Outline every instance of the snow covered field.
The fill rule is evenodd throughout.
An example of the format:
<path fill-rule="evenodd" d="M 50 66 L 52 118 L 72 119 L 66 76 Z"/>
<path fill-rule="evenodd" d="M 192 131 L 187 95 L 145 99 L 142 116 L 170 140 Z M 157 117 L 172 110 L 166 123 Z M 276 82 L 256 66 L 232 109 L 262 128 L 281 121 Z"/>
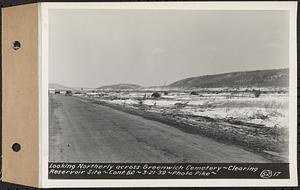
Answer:
<path fill-rule="evenodd" d="M 160 96 L 158 97 L 153 97 L 153 91 L 148 90 L 142 91 L 105 91 L 89 92 L 84 96 L 87 96 L 100 101 L 104 101 L 108 103 L 117 104 L 130 107 L 137 109 L 142 109 L 150 112 L 169 113 L 174 113 L 189 116 L 202 116 L 225 121 L 230 120 L 239 121 L 256 124 L 266 127 L 288 128 L 288 94 L 277 89 L 266 91 L 262 91 L 258 98 L 254 96 L 253 90 L 228 92 L 214 89 L 214 90 L 199 91 L 192 93 L 192 91 L 157 91 Z"/>
<path fill-rule="evenodd" d="M 289 112 L 289 95 L 287 89 L 260 89 L 259 93 L 255 93 L 259 90 L 247 89 L 232 89 L 228 90 L 224 89 L 201 89 L 196 91 L 191 90 L 157 89 L 140 89 L 138 90 L 93 90 L 72 94 L 75 96 L 79 96 L 90 101 L 122 111 L 175 126 L 179 127 L 184 130 L 193 130 L 192 133 L 196 133 L 204 135 L 226 143 L 230 143 L 238 145 L 266 155 L 275 162 L 288 162 L 288 144 Z"/>

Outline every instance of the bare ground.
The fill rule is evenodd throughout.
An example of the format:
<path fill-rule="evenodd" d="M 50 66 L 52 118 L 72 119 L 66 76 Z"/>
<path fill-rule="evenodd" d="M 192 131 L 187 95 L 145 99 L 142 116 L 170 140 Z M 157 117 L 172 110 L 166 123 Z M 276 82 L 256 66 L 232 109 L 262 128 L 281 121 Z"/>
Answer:
<path fill-rule="evenodd" d="M 208 137 L 222 143 L 236 145 L 255 153 L 259 154 L 275 163 L 288 162 L 288 130 L 284 128 L 271 128 L 263 125 L 245 122 L 237 120 L 230 120 L 218 119 L 202 116 L 189 115 L 181 113 L 175 110 L 165 110 L 162 112 L 153 112 L 148 110 L 147 105 L 139 105 L 139 104 L 132 106 L 109 103 L 98 99 L 88 98 L 83 98 L 83 100 L 110 107 L 114 109 L 156 121 L 175 127 L 185 132 Z"/>
<path fill-rule="evenodd" d="M 167 124 L 124 112 L 110 107 L 98 104 L 89 100 L 75 97 L 67 97 L 63 95 L 49 95 L 49 124 L 50 162 L 153 162 L 163 162 L 168 163 L 177 162 L 216 163 L 240 162 L 257 163 L 267 163 L 272 161 L 260 155 L 231 144 L 218 142 L 210 138 L 188 132 Z"/>

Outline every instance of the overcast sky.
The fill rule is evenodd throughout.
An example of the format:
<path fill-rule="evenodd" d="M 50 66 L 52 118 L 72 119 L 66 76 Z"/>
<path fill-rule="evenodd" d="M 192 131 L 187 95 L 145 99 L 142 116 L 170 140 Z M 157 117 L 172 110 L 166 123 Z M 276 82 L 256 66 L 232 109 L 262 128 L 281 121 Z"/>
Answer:
<path fill-rule="evenodd" d="M 288 68 L 289 26 L 288 12 L 282 11 L 220 11 L 150 10 L 50 10 L 49 15 L 49 82 L 75 87 L 93 87 L 121 83 L 132 83 L 144 86 L 151 86 L 168 84 L 188 77 L 237 71 L 284 68 Z"/>

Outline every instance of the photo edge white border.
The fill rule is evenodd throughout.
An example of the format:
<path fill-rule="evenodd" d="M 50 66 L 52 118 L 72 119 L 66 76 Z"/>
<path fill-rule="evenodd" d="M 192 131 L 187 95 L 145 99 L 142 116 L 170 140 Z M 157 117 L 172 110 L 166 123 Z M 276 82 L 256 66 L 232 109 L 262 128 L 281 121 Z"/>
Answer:
<path fill-rule="evenodd" d="M 41 90 L 39 98 L 41 111 L 40 116 L 40 167 L 40 187 L 45 188 L 74 187 L 260 187 L 264 186 L 277 187 L 290 187 L 298 185 L 297 170 L 292 168 L 297 168 L 297 106 L 291 102 L 297 102 L 297 67 L 296 24 L 297 2 L 208 2 L 146 2 L 100 2 L 96 3 L 40 3 L 40 29 L 39 44 L 40 62 L 39 75 L 41 82 L 39 86 Z M 48 90 L 48 30 L 48 15 L 49 9 L 104 9 L 111 9 L 158 9 L 162 6 L 164 11 L 169 4 L 172 5 L 170 9 L 176 9 L 174 6 L 180 5 L 180 9 L 193 10 L 282 10 L 290 10 L 290 62 L 289 64 L 290 78 L 289 89 L 290 87 L 290 113 L 290 119 L 291 125 L 296 124 L 296 128 L 289 132 L 289 140 L 294 143 L 289 143 L 290 173 L 290 179 L 237 179 L 154 179 L 106 180 L 99 179 L 95 180 L 54 180 L 48 179 Z M 192 7 L 196 4 L 206 5 L 207 8 Z M 246 8 L 237 8 L 241 5 Z M 292 150 L 296 152 L 291 156 Z M 141 8 L 141 6 L 148 6 L 145 8 Z M 291 118 L 292 114 L 296 118 Z M 137 7 L 133 6 L 138 3 Z M 112 6 L 114 8 L 108 8 Z M 187 5 L 192 4 L 193 6 Z M 153 4 L 153 6 L 148 5 Z"/>

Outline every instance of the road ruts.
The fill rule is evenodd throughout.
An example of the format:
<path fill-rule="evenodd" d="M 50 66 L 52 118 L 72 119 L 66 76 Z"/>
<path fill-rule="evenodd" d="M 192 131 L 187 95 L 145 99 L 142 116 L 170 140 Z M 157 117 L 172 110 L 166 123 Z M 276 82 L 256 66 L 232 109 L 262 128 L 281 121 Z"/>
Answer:
<path fill-rule="evenodd" d="M 132 162 L 136 163 L 143 162 L 164 162 L 175 163 L 184 162 L 207 163 L 237 163 L 241 162 L 256 163 L 265 163 L 270 161 L 261 156 L 236 146 L 220 143 L 205 137 L 184 132 L 174 127 L 123 112 L 104 106 L 85 101 L 77 97 L 49 94 L 49 139 L 50 149 L 49 162 Z"/>

